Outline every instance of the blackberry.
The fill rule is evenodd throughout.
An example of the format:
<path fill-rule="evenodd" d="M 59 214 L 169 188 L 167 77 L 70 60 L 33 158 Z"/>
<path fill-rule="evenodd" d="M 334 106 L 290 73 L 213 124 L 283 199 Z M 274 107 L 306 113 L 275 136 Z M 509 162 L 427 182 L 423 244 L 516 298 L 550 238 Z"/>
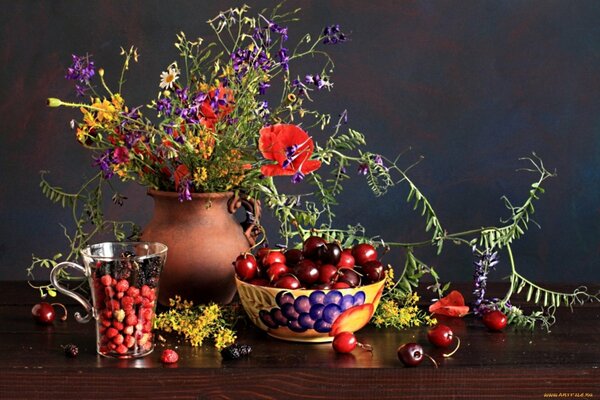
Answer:
<path fill-rule="evenodd" d="M 74 344 L 67 344 L 67 345 L 63 347 L 65 355 L 70 358 L 74 358 L 78 356 L 79 351 L 78 347 Z"/>
<path fill-rule="evenodd" d="M 235 360 L 249 355 L 252 351 L 252 346 L 248 345 L 233 344 L 221 350 L 221 354 L 224 359 L 229 360 Z"/>

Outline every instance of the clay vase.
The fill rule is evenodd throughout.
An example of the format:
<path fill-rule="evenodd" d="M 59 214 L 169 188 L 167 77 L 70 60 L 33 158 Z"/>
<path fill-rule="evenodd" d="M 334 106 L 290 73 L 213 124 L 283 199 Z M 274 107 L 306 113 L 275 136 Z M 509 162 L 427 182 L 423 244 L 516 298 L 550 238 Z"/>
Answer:
<path fill-rule="evenodd" d="M 154 210 L 152 218 L 142 232 L 141 240 L 165 243 L 168 247 L 168 256 L 160 278 L 159 304 L 168 306 L 169 299 L 179 295 L 183 299 L 192 301 L 196 304 L 205 304 L 211 302 L 226 304 L 231 301 L 236 291 L 233 262 L 239 254 L 247 250 L 254 245 L 257 230 L 255 222 L 261 213 L 259 203 L 236 197 L 231 193 L 208 193 L 192 194 L 192 200 L 180 202 L 177 193 L 151 190 L 147 193 L 154 199 Z M 246 221 L 239 223 L 236 219 L 234 213 L 241 206 L 246 207 L 247 215 Z"/>

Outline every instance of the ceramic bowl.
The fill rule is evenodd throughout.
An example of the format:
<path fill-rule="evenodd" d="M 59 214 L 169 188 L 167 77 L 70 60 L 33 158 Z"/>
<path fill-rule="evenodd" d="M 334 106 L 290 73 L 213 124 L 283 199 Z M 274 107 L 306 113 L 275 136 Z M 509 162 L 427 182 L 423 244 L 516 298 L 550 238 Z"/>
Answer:
<path fill-rule="evenodd" d="M 383 291 L 384 280 L 368 285 L 354 288 L 322 290 L 297 289 L 293 290 L 253 285 L 236 278 L 236 284 L 241 302 L 248 316 L 256 326 L 265 331 L 271 336 L 280 339 L 299 342 L 330 342 L 337 333 L 345 331 L 355 332 L 363 327 L 369 322 L 377 307 Z"/>

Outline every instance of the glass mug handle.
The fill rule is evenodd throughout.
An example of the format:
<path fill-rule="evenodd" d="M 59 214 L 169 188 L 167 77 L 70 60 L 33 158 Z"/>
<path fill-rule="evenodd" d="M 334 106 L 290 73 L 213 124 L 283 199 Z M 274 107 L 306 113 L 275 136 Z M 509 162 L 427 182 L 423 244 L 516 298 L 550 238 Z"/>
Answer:
<path fill-rule="evenodd" d="M 80 313 L 76 312 L 74 315 L 78 323 L 88 323 L 94 315 L 94 311 L 92 306 L 88 300 L 79 294 L 61 285 L 58 278 L 59 273 L 66 267 L 71 267 L 80 271 L 83 272 L 86 277 L 89 275 L 85 268 L 75 263 L 66 261 L 58 264 L 53 268 L 50 274 L 50 280 L 52 284 L 59 292 L 68 296 L 78 301 L 85 309 L 87 313 L 83 318 Z"/>

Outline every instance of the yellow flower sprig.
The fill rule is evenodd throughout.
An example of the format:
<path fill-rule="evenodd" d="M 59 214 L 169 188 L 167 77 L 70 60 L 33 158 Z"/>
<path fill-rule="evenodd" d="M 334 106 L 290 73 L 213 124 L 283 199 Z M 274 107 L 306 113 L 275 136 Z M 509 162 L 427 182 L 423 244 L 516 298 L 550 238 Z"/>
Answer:
<path fill-rule="evenodd" d="M 165 332 L 173 332 L 180 335 L 194 347 L 202 346 L 207 340 L 212 341 L 217 349 L 220 350 L 234 343 L 236 339 L 236 332 L 232 329 L 237 318 L 234 312 L 216 304 L 212 303 L 205 305 L 194 306 L 192 302 L 182 300 L 180 296 L 175 296 L 175 298 L 170 300 L 171 309 L 158 315 L 155 320 L 154 327 Z"/>

